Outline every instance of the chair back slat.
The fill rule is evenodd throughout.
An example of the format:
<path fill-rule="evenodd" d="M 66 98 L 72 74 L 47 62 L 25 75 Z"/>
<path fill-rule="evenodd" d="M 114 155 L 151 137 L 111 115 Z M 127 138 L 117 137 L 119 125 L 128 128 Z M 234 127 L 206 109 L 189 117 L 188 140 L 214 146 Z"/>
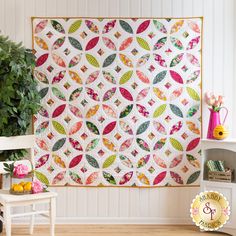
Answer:
<path fill-rule="evenodd" d="M 34 135 L 24 135 L 22 136 L 3 137 L 0 137 L 0 150 L 8 150 L 25 149 L 29 149 L 34 147 L 34 143 L 35 139 Z"/>
<path fill-rule="evenodd" d="M 35 136 L 33 135 L 24 135 L 22 136 L 4 137 L 0 137 L 0 151 L 7 150 L 26 149 L 30 149 L 29 154 L 28 156 L 27 154 L 27 159 L 25 160 L 21 160 L 20 162 L 24 161 L 29 162 L 30 171 L 31 170 L 33 165 L 33 169 L 35 164 L 34 162 L 34 152 Z M 0 173 L 4 173 L 3 166 L 3 162 L 0 162 Z M 27 165 L 28 167 L 28 164 Z"/>
<path fill-rule="evenodd" d="M 18 160 L 20 161 L 16 161 L 14 164 L 14 166 L 19 165 L 17 164 L 22 164 L 27 166 L 29 170 L 29 172 L 32 171 L 32 165 L 30 161 L 31 160 Z M 0 174 L 4 174 L 8 173 L 4 170 L 4 163 L 10 164 L 14 162 L 12 161 L 3 161 L 5 162 L 0 162 Z"/>

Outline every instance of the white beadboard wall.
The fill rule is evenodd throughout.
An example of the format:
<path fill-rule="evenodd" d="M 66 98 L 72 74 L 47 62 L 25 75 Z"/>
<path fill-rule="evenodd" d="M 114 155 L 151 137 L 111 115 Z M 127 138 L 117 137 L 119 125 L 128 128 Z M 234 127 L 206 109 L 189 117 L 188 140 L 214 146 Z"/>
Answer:
<path fill-rule="evenodd" d="M 226 105 L 230 111 L 227 123 L 234 138 L 236 129 L 233 125 L 233 122 L 236 117 L 236 94 L 234 91 L 236 88 L 235 70 L 236 62 L 235 56 L 236 52 L 236 42 L 235 38 L 236 28 L 235 24 L 236 20 L 234 12 L 236 9 L 234 0 L 0 0 L 0 29 L 3 34 L 9 35 L 11 39 L 23 42 L 25 46 L 31 47 L 31 16 L 81 16 L 140 17 L 165 17 L 204 16 L 203 67 L 203 91 L 214 91 L 218 93 L 223 93 L 227 99 Z M 170 223 L 190 223 L 189 212 L 189 207 L 193 197 L 198 193 L 199 188 L 195 187 L 163 188 L 143 189 L 125 188 L 74 188 L 65 187 L 63 188 L 53 188 L 59 195 L 57 203 L 57 218 L 60 223 Z M 208 113 L 205 107 L 203 112 L 204 128 L 206 128 L 208 117 Z"/>

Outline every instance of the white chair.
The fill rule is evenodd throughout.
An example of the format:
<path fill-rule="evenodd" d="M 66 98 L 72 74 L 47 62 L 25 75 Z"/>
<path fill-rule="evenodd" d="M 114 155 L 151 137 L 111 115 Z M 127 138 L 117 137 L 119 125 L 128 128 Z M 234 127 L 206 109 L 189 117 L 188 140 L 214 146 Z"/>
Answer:
<path fill-rule="evenodd" d="M 6 232 L 6 236 L 11 236 L 11 224 L 12 218 L 17 217 L 31 216 L 30 227 L 30 234 L 33 234 L 34 223 L 35 219 L 35 215 L 41 215 L 46 217 L 50 219 L 50 235 L 53 236 L 55 235 L 55 228 L 56 206 L 56 200 L 57 194 L 52 192 L 48 192 L 35 194 L 21 195 L 14 195 L 10 194 L 9 190 L 0 190 L 0 200 L 1 208 L 3 212 L 3 217 L 0 217 L 3 222 L 5 226 Z M 32 167 L 31 162 L 34 169 L 34 135 L 24 135 L 26 136 L 4 137 L 0 137 L 0 150 L 30 149 L 30 160 L 24 160 L 18 162 L 23 163 L 28 165 Z M 11 208 L 18 206 L 31 206 L 31 211 L 29 212 L 13 214 L 11 212 Z M 43 203 L 47 203 L 49 207 L 48 210 L 43 210 L 37 211 L 35 207 L 36 204 L 41 204 Z M 7 172 L 4 169 L 3 162 L 0 162 L 0 173 L 3 174 Z M 11 161 L 6 163 L 12 163 Z"/>

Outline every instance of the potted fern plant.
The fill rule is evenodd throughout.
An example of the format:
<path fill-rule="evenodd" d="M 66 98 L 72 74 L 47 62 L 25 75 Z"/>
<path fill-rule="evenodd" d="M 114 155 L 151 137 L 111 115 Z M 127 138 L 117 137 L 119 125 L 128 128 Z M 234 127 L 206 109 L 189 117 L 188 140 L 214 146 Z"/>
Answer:
<path fill-rule="evenodd" d="M 35 57 L 31 50 L 27 49 L 20 43 L 15 43 L 8 38 L 0 35 L 0 118 L 0 136 L 13 136 L 26 134 L 32 120 L 32 115 L 38 111 L 40 98 L 37 88 L 37 83 L 33 76 L 33 71 L 35 64 Z M 0 160 L 14 160 L 21 159 L 25 154 L 25 150 L 8 151 L 0 152 Z"/>

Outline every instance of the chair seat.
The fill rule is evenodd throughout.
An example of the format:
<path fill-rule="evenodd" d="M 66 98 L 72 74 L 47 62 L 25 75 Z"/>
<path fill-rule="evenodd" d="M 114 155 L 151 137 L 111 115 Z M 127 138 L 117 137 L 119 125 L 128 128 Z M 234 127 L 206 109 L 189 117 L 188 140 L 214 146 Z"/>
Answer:
<path fill-rule="evenodd" d="M 46 192 L 35 194 L 16 195 L 11 194 L 10 195 L 9 190 L 0 190 L 0 203 L 5 202 L 9 203 L 12 202 L 30 201 L 35 200 L 41 200 L 49 198 L 56 197 L 57 195 L 57 193 L 53 192 Z"/>

